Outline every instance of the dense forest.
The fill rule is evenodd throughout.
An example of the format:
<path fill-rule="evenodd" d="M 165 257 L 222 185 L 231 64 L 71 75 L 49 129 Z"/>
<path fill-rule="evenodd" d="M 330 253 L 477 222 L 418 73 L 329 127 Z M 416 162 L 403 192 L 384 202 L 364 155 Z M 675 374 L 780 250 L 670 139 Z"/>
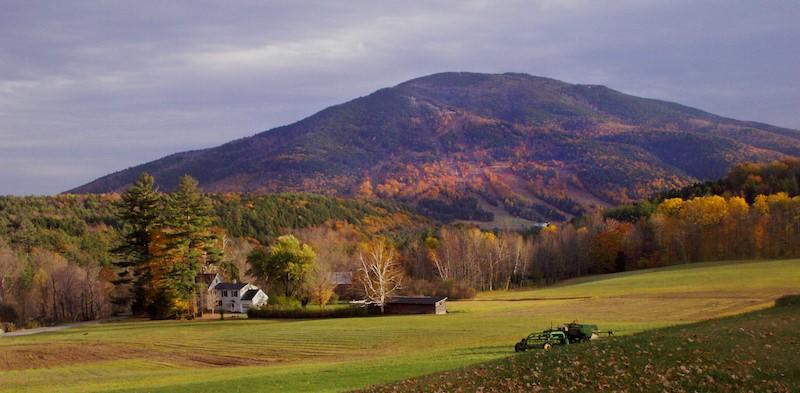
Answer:
<path fill-rule="evenodd" d="M 0 197 L 0 320 L 28 326 L 66 321 L 93 319 L 109 315 L 114 311 L 115 284 L 118 280 L 119 249 L 126 233 L 126 226 L 119 214 L 120 194 L 84 195 L 65 194 L 49 197 Z M 314 232 L 313 228 L 334 228 L 350 237 L 363 238 L 378 236 L 390 236 L 400 242 L 414 233 L 430 226 L 429 221 L 394 203 L 375 200 L 351 200 L 310 194 L 283 193 L 266 195 L 228 194 L 207 194 L 212 208 L 210 228 L 218 235 L 223 254 L 223 261 L 243 274 L 247 270 L 246 257 L 255 247 L 272 243 L 282 234 L 294 231 Z"/>
<path fill-rule="evenodd" d="M 0 320 L 23 326 L 99 318 L 133 305 L 120 300 L 121 293 L 136 294 L 124 272 L 134 273 L 137 257 L 162 277 L 183 277 L 185 282 L 162 281 L 185 290 L 176 296 L 189 305 L 197 284 L 193 275 L 210 269 L 231 278 L 255 282 L 270 291 L 271 298 L 284 305 L 318 304 L 322 306 L 331 299 L 331 272 L 350 271 L 357 278 L 375 262 L 391 262 L 398 293 L 469 297 L 480 291 L 551 282 L 579 276 L 711 260 L 800 257 L 800 197 L 798 191 L 800 160 L 787 159 L 768 164 L 737 165 L 726 178 L 660 194 L 651 200 L 606 210 L 592 210 L 568 222 L 522 231 L 484 230 L 464 224 L 431 221 L 395 203 L 371 199 L 343 199 L 311 194 L 203 194 L 196 190 L 181 203 L 175 193 L 159 193 L 152 226 L 142 226 L 148 234 L 146 241 L 137 243 L 136 221 L 124 213 L 131 190 L 123 194 L 0 197 Z M 193 204 L 200 206 L 207 218 L 186 227 L 178 217 L 195 215 L 196 210 L 177 212 L 173 210 Z M 154 310 L 151 316 L 180 317 L 194 312 L 189 306 L 176 313 Z M 472 201 L 466 200 L 453 207 L 475 206 Z M 173 274 L 180 265 L 188 268 L 177 275 Z M 131 245 L 139 244 L 139 251 L 132 252 Z"/>
<path fill-rule="evenodd" d="M 784 192 L 790 195 L 800 195 L 800 158 L 785 158 L 768 164 L 758 164 L 748 163 L 737 165 L 729 172 L 727 176 L 720 180 L 698 183 L 676 190 L 670 190 L 660 193 L 656 199 L 662 199 L 678 197 L 685 199 L 697 196 L 720 195 L 732 195 L 744 197 L 748 202 L 752 203 L 758 195 L 766 195 Z"/>
<path fill-rule="evenodd" d="M 605 211 L 605 217 L 619 220 L 632 222 L 652 214 L 658 204 L 666 199 L 673 198 L 689 199 L 696 197 L 717 195 L 726 197 L 737 196 L 742 197 L 749 203 L 753 203 L 758 195 L 769 195 L 783 192 L 790 196 L 800 195 L 800 158 L 786 158 L 769 163 L 763 164 L 746 163 L 734 166 L 727 176 L 719 180 L 697 183 L 681 188 L 657 192 L 653 198 L 631 204 L 622 205 Z"/>

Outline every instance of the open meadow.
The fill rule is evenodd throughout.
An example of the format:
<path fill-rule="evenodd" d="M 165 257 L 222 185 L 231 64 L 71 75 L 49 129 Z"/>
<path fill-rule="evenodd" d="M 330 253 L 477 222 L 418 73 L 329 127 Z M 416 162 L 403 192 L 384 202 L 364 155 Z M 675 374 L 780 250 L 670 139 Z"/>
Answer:
<path fill-rule="evenodd" d="M 448 316 L 423 315 L 321 320 L 135 321 L 110 323 L 30 336 L 0 337 L 0 391 L 50 392 L 139 391 L 171 392 L 272 391 L 337 391 L 354 389 L 460 367 L 513 355 L 513 344 L 531 331 L 574 320 L 595 323 L 602 329 L 612 329 L 623 335 L 650 329 L 693 322 L 766 308 L 782 295 L 800 292 L 800 259 L 771 261 L 703 263 L 577 279 L 547 288 L 480 294 L 475 300 L 448 302 Z"/>
<path fill-rule="evenodd" d="M 682 325 L 650 330 L 630 336 L 615 337 L 588 344 L 559 347 L 548 352 L 537 350 L 472 366 L 383 385 L 374 385 L 364 390 L 370 392 L 426 392 L 445 393 L 468 392 L 571 392 L 579 391 L 650 392 L 800 392 L 800 365 L 796 361 L 800 343 L 795 333 L 800 317 L 800 295 L 789 295 L 777 299 L 773 307 L 736 315 Z"/>

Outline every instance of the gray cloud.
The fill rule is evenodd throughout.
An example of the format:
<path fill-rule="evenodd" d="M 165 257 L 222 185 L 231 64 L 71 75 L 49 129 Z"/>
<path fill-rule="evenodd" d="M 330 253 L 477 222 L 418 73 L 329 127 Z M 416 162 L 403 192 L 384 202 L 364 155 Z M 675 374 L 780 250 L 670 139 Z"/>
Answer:
<path fill-rule="evenodd" d="M 0 0 L 0 194 L 57 193 L 110 172 L 178 151 L 207 147 L 297 120 L 323 108 L 419 76 L 440 71 L 525 72 L 580 83 L 600 83 L 633 94 L 676 101 L 727 116 L 800 128 L 800 74 L 796 65 L 800 62 L 800 3 L 780 1 L 583 1 L 579 0 L 507 1 L 380 2 L 368 1 L 328 2 L 177 1 L 163 2 L 37 2 Z"/>

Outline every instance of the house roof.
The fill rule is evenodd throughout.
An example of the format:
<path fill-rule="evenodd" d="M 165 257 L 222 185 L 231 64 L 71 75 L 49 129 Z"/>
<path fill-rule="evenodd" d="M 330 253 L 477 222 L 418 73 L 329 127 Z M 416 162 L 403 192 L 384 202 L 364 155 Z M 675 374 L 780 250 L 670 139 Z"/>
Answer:
<path fill-rule="evenodd" d="M 214 289 L 221 290 L 238 290 L 246 286 L 248 284 L 244 283 L 227 283 L 223 282 L 218 284 L 214 287 Z"/>
<path fill-rule="evenodd" d="M 388 304 L 402 304 L 425 305 L 433 305 L 447 299 L 447 297 L 436 296 L 432 297 L 422 296 L 402 296 L 398 297 L 394 297 L 389 300 Z"/>
<path fill-rule="evenodd" d="M 247 291 L 246 291 L 241 299 L 246 301 L 248 300 L 252 300 L 260 290 L 261 289 L 251 289 Z"/>

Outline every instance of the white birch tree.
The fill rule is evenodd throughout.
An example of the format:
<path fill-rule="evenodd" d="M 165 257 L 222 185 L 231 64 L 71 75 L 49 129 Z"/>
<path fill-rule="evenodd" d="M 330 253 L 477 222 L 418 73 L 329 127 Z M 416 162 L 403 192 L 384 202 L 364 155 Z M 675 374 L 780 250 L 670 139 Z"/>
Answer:
<path fill-rule="evenodd" d="M 363 288 L 365 300 L 380 307 L 382 314 L 386 304 L 393 294 L 401 287 L 403 274 L 400 265 L 398 255 L 393 246 L 384 239 L 378 239 L 362 245 L 358 258 L 360 263 L 359 274 L 359 280 Z"/>

